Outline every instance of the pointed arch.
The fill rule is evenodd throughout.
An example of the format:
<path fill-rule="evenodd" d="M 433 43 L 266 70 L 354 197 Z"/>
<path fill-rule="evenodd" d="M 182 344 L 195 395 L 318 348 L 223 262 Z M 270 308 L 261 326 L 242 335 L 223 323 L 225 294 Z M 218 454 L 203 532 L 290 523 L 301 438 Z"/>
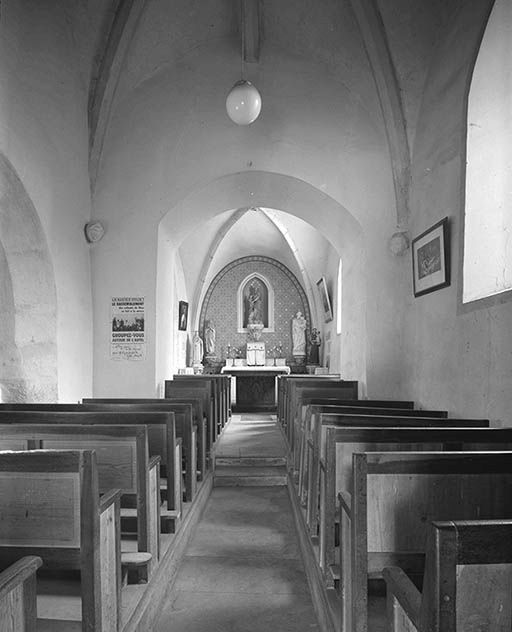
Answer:
<path fill-rule="evenodd" d="M 237 293 L 237 312 L 238 332 L 242 333 L 247 331 L 247 325 L 250 321 L 251 316 L 250 312 L 252 308 L 248 305 L 249 299 L 249 294 L 251 290 L 251 285 L 255 280 L 262 290 L 260 299 L 261 307 L 261 312 L 258 316 L 264 324 L 263 332 L 274 332 L 274 291 L 271 282 L 262 274 L 258 272 L 253 272 L 243 279 L 238 288 Z"/>

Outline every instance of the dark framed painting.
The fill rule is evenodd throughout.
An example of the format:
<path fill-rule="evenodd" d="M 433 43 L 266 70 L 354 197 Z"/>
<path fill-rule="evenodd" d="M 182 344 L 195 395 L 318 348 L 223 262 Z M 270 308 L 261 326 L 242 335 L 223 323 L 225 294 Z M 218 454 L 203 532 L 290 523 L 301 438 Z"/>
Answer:
<path fill-rule="evenodd" d="M 333 319 L 333 315 L 331 303 L 328 292 L 326 282 L 324 277 L 321 277 L 317 284 L 323 308 L 325 322 L 329 322 Z"/>
<path fill-rule="evenodd" d="M 446 217 L 421 234 L 412 241 L 413 279 L 414 296 L 417 297 L 450 285 L 450 255 L 449 232 L 449 221 Z"/>
<path fill-rule="evenodd" d="M 183 301 L 179 301 L 178 320 L 178 330 L 183 331 L 187 331 L 188 317 L 188 302 Z"/>

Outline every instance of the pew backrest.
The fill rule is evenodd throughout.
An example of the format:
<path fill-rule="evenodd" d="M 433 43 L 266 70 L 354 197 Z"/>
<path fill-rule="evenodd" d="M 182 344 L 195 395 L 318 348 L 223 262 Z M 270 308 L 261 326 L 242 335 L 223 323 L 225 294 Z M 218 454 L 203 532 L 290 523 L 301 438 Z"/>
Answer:
<path fill-rule="evenodd" d="M 26 555 L 35 555 L 42 559 L 44 568 L 53 569 L 78 569 L 81 574 L 82 606 L 82 631 L 115 632 L 120 628 L 120 593 L 121 587 L 119 509 L 119 490 L 112 490 L 100 499 L 95 451 L 54 451 L 39 450 L 23 452 L 0 452 L 0 505 L 3 509 L 0 524 L 0 563 L 5 566 Z"/>
<path fill-rule="evenodd" d="M 33 424 L 23 425 L 6 424 L 0 426 L 0 436 L 15 439 L 23 439 L 35 447 L 52 450 L 94 450 L 96 454 L 99 493 L 105 493 L 112 489 L 119 489 L 121 494 L 136 497 L 138 550 L 151 553 L 153 560 L 149 566 L 150 572 L 159 556 L 160 508 L 159 457 L 149 458 L 147 427 L 142 425 L 121 426 L 117 425 Z"/>
<path fill-rule="evenodd" d="M 185 459 L 185 495 L 187 502 L 192 500 L 196 490 L 196 470 L 200 471 L 203 478 L 206 473 L 206 440 L 203 421 L 199 416 L 199 424 L 194 414 L 193 403 L 161 399 L 124 399 L 83 399 L 85 410 L 96 411 L 125 412 L 170 412 L 174 415 L 176 436 L 182 439 L 183 445 L 183 452 Z M 178 481 L 181 476 L 181 470 L 175 471 L 174 482 Z M 177 509 L 180 505 L 176 499 L 170 508 Z M 178 489 L 178 484 L 174 485 L 176 496 Z"/>
<path fill-rule="evenodd" d="M 170 412 L 157 411 L 153 412 L 145 411 L 136 412 L 93 410 L 87 410 L 83 405 L 55 404 L 48 406 L 37 404 L 23 404 L 12 409 L 0 407 L 0 424 L 66 424 L 89 425 L 146 425 L 148 429 L 149 456 L 160 456 L 165 467 L 169 488 L 173 489 L 180 484 L 180 480 L 175 481 L 175 460 L 177 451 L 175 421 L 174 414 Z M 168 494 L 168 502 L 174 504 L 174 494 Z M 169 509 L 177 508 L 169 504 Z"/>

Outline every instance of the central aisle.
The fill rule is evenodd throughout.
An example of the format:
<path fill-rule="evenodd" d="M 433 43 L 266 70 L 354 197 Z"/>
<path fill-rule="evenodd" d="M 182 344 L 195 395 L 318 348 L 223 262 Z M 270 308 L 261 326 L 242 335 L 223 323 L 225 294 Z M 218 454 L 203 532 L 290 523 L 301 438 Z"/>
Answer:
<path fill-rule="evenodd" d="M 224 463 L 233 460 L 232 475 L 225 478 L 233 486 L 215 486 L 186 551 L 183 561 L 154 630 L 158 632 L 307 632 L 319 630 L 306 580 L 287 489 L 284 485 L 255 485 L 258 481 L 244 476 L 250 468 L 237 466 L 236 459 L 258 457 L 277 460 L 285 455 L 284 441 L 271 415 L 247 415 L 233 417 L 220 440 L 215 456 Z M 270 467 L 260 468 L 261 481 L 277 479 L 267 475 Z M 223 484 L 222 478 L 218 477 L 215 484 Z"/>

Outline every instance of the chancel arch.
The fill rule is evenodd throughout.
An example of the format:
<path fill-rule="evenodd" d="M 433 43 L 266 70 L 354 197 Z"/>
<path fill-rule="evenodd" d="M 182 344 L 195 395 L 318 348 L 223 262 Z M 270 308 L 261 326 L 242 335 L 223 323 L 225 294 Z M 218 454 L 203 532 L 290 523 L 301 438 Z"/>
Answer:
<path fill-rule="evenodd" d="M 341 203 L 310 183 L 285 174 L 251 170 L 226 175 L 203 184 L 187 194 L 181 201 L 170 208 L 160 222 L 159 231 L 156 306 L 157 313 L 155 350 L 156 354 L 156 385 L 178 368 L 172 365 L 167 351 L 173 325 L 168 309 L 170 288 L 166 280 L 177 258 L 185 271 L 188 297 L 190 301 L 189 338 L 195 330 L 203 331 L 204 321 L 202 313 L 207 291 L 215 275 L 220 269 L 218 252 L 227 241 L 226 236 L 252 209 L 279 209 L 282 218 L 309 225 L 312 231 L 326 240 L 333 253 L 332 260 L 338 261 L 341 255 L 346 263 L 343 268 L 345 293 L 344 318 L 346 325 L 341 355 L 341 339 L 333 343 L 333 368 L 358 377 L 364 394 L 366 386 L 366 356 L 368 325 L 365 315 L 367 285 L 365 269 L 365 252 L 362 226 Z M 314 327 L 322 324 L 321 315 L 313 301 L 309 301 Z M 301 271 L 304 263 L 310 267 L 312 259 L 304 262 L 295 262 L 294 272 L 304 285 Z M 318 248 L 313 259 L 317 260 L 326 254 Z M 304 243 L 297 243 L 297 248 L 303 252 Z M 316 281 L 318 277 L 314 273 L 311 280 Z M 309 298 L 309 293 L 305 287 L 305 295 Z"/>

